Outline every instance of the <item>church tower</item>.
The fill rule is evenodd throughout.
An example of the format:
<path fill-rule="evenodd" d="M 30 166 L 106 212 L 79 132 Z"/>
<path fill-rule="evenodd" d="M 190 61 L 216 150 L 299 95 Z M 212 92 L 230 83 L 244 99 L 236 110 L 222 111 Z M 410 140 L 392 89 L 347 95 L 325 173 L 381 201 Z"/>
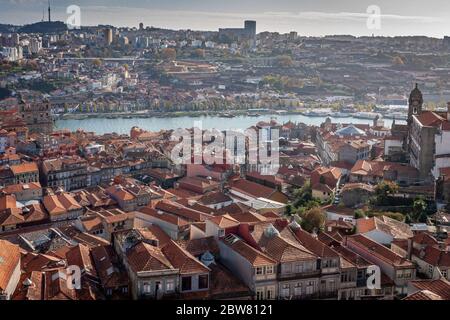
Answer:
<path fill-rule="evenodd" d="M 408 118 L 407 121 L 409 127 L 412 123 L 412 116 L 414 115 L 418 115 L 422 113 L 423 101 L 423 97 L 421 92 L 418 88 L 418 84 L 416 83 L 415 87 L 411 92 L 409 98 Z"/>

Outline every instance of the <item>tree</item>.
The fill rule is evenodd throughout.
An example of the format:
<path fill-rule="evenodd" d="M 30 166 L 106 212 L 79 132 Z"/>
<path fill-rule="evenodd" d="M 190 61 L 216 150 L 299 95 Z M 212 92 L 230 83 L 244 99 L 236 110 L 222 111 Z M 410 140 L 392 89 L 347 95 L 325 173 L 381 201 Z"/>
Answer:
<path fill-rule="evenodd" d="M 176 60 L 176 50 L 173 48 L 166 48 L 162 50 L 161 54 L 161 58 L 165 61 L 171 61 Z"/>
<path fill-rule="evenodd" d="M 360 209 L 358 209 L 354 211 L 354 218 L 357 219 L 366 217 L 366 215 L 364 211 Z"/>
<path fill-rule="evenodd" d="M 291 204 L 289 204 L 288 206 L 287 204 L 285 211 L 285 215 L 290 216 L 294 214 L 295 213 L 295 209 L 294 211 L 293 208 Z"/>
<path fill-rule="evenodd" d="M 405 222 L 407 224 L 411 224 L 412 222 L 411 216 L 408 214 L 406 214 L 405 219 L 404 223 Z"/>
<path fill-rule="evenodd" d="M 311 232 L 315 230 L 319 230 L 323 229 L 326 220 L 326 216 L 323 210 L 319 207 L 315 207 L 311 209 L 310 209 L 303 214 L 302 219 L 302 228 L 307 231 Z"/>
<path fill-rule="evenodd" d="M 99 59 L 94 59 L 92 62 L 95 67 L 100 67 L 102 63 L 103 62 Z"/>
<path fill-rule="evenodd" d="M 389 196 L 390 196 L 394 194 L 398 191 L 398 186 L 396 183 L 388 181 L 382 181 L 376 186 L 375 191 L 376 198 L 377 202 L 377 204 L 382 205 L 386 204 L 388 201 Z"/>
<path fill-rule="evenodd" d="M 423 198 L 419 198 L 416 198 L 413 204 L 412 212 L 412 216 L 415 221 L 419 221 L 420 218 L 423 213 L 425 213 L 425 222 L 426 220 L 426 215 L 425 210 L 426 212 L 427 205 Z"/>

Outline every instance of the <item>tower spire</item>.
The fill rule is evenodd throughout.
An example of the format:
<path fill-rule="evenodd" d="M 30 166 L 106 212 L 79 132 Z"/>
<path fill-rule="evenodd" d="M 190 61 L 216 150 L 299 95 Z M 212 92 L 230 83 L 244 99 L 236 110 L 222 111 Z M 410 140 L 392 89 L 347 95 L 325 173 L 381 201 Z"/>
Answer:
<path fill-rule="evenodd" d="M 48 22 L 51 22 L 51 13 L 50 0 L 48 0 Z"/>

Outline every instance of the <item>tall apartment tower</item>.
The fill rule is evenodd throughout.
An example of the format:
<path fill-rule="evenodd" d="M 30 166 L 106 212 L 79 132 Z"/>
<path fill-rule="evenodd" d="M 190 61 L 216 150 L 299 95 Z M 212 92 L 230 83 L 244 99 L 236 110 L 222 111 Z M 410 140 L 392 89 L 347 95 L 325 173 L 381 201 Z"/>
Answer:
<path fill-rule="evenodd" d="M 29 129 L 29 133 L 39 133 L 50 134 L 53 130 L 53 122 L 50 103 L 47 99 L 37 102 L 27 102 L 21 99 L 19 104 L 19 108 L 20 114 Z"/>
<path fill-rule="evenodd" d="M 248 20 L 247 19 L 244 23 L 244 28 L 249 36 L 252 38 L 255 38 L 256 36 L 256 21 Z"/>
<path fill-rule="evenodd" d="M 110 45 L 112 43 L 113 39 L 113 30 L 110 28 L 108 28 L 104 30 L 104 37 L 105 43 L 106 45 Z"/>

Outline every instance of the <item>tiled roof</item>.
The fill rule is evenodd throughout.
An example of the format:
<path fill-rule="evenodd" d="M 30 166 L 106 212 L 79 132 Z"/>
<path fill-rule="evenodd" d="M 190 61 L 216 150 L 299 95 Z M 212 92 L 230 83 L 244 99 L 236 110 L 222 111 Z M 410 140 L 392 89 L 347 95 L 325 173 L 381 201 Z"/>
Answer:
<path fill-rule="evenodd" d="M 361 218 L 356 221 L 357 232 L 362 234 L 367 233 L 374 230 L 378 230 L 388 234 L 395 238 L 402 239 L 406 239 L 412 237 L 413 233 L 408 225 L 406 224 L 386 216 L 380 216 L 382 217 Z"/>
<path fill-rule="evenodd" d="M 251 265 L 255 267 L 259 266 L 272 265 L 276 264 L 276 260 L 273 259 L 267 255 L 252 247 L 240 239 L 231 243 L 226 242 L 225 240 L 221 239 L 221 241 L 233 249 L 237 253 L 246 259 Z"/>
<path fill-rule="evenodd" d="M 151 245 L 144 242 L 140 242 L 126 253 L 128 262 L 131 268 L 135 272 L 147 271 L 168 270 L 174 270 L 174 267 L 162 252 L 160 248 Z"/>
<path fill-rule="evenodd" d="M 394 266 L 399 267 L 406 267 L 413 268 L 414 264 L 410 261 L 402 257 L 388 248 L 376 242 L 361 234 L 356 235 L 348 236 L 346 238 L 347 243 L 352 242 L 356 247 L 361 247 L 377 257 Z"/>
<path fill-rule="evenodd" d="M 20 257 L 21 259 L 20 251 L 19 247 L 5 240 L 0 240 L 0 292 L 6 290 L 17 265 L 20 263 Z"/>
<path fill-rule="evenodd" d="M 422 291 L 418 291 L 404 298 L 403 300 L 445 300 L 440 296 L 428 290 L 420 290 Z"/>
<path fill-rule="evenodd" d="M 39 171 L 36 163 L 34 162 L 26 162 L 18 165 L 14 165 L 10 166 L 11 169 L 14 175 L 16 175 L 33 172 L 37 172 Z"/>
<path fill-rule="evenodd" d="M 181 274 L 190 274 L 205 273 L 209 273 L 210 269 L 207 267 L 187 251 L 181 248 L 177 243 L 172 240 L 170 240 L 167 244 L 163 246 L 162 251 L 167 258 L 175 268 L 179 269 Z"/>
<path fill-rule="evenodd" d="M 238 225 L 239 225 L 239 221 L 231 217 L 230 215 L 226 214 L 225 215 L 217 216 L 213 217 L 209 219 L 207 219 L 221 228 L 227 228 L 234 227 Z"/>
<path fill-rule="evenodd" d="M 444 299 L 445 300 L 450 300 L 450 282 L 444 279 L 441 279 L 437 280 L 415 280 L 410 283 L 412 286 L 420 290 L 428 290 L 438 295 Z"/>

